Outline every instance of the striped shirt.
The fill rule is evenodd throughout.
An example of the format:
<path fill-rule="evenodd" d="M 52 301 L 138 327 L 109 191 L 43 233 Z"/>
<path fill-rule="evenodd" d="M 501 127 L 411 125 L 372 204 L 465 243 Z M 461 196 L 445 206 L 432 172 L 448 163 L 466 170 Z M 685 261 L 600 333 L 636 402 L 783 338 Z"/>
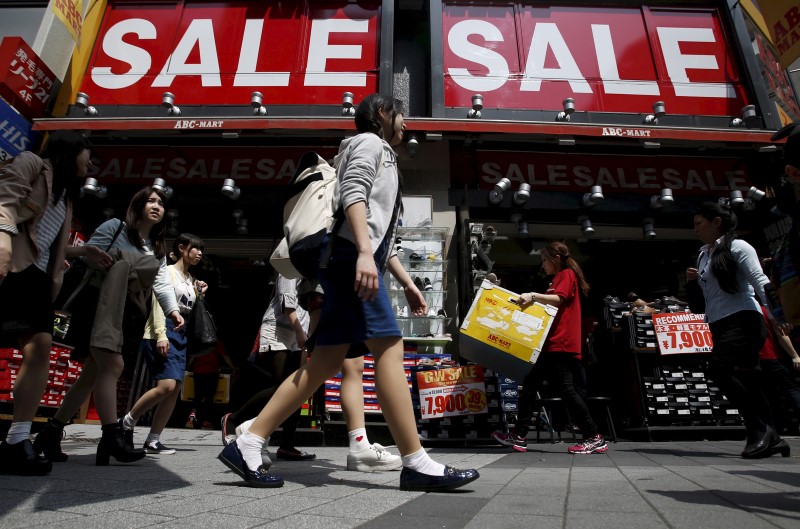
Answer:
<path fill-rule="evenodd" d="M 62 196 L 55 205 L 49 200 L 43 216 L 36 227 L 37 237 L 37 246 L 39 250 L 39 255 L 34 263 L 36 267 L 46 273 L 48 272 L 51 250 L 51 246 L 59 235 L 66 217 L 66 205 L 65 198 Z"/>

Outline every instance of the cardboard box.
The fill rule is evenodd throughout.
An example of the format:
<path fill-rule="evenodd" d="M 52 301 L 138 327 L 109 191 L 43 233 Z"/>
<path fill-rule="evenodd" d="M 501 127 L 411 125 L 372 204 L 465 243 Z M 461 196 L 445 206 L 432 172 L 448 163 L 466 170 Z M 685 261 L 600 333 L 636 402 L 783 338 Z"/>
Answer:
<path fill-rule="evenodd" d="M 517 380 L 522 380 L 529 372 L 538 358 L 557 311 L 556 307 L 537 303 L 523 310 L 517 304 L 510 301 L 520 296 L 515 293 L 484 280 L 460 329 L 460 348 L 461 356 Z"/>

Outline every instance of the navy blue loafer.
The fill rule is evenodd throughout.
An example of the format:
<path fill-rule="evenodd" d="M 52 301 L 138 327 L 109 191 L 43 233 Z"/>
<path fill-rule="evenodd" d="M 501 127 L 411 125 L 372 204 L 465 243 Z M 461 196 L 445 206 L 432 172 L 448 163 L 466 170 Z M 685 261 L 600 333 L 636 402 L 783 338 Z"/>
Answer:
<path fill-rule="evenodd" d="M 400 489 L 410 491 L 438 492 L 456 489 L 469 483 L 479 478 L 479 474 L 477 470 L 471 469 L 462 470 L 446 465 L 443 476 L 434 476 L 420 473 L 404 466 L 400 476 Z"/>
<path fill-rule="evenodd" d="M 232 442 L 224 448 L 222 452 L 218 455 L 218 459 L 224 463 L 229 468 L 243 478 L 248 486 L 270 488 L 278 488 L 284 486 L 284 481 L 282 477 L 273 474 L 269 474 L 267 468 L 262 464 L 256 471 L 250 470 L 243 458 L 240 450 L 236 442 Z"/>

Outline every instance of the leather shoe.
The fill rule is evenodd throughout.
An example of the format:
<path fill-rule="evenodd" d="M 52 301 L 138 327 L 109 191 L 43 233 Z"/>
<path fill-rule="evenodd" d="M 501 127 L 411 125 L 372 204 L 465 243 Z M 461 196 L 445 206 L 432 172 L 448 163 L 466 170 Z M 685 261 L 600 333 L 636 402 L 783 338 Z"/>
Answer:
<path fill-rule="evenodd" d="M 479 478 L 479 474 L 477 470 L 471 469 L 461 470 L 447 465 L 442 476 L 434 476 L 418 472 L 403 466 L 400 477 L 400 489 L 410 491 L 438 492 L 452 490 L 467 484 Z"/>
<path fill-rule="evenodd" d="M 315 454 L 311 454 L 304 451 L 293 448 L 291 449 L 286 449 L 280 448 L 276 451 L 276 455 L 278 459 L 286 460 L 299 461 L 305 461 L 314 460 L 317 456 Z"/>
<path fill-rule="evenodd" d="M 766 454 L 771 446 L 774 444 L 773 438 L 777 437 L 773 429 L 768 425 L 766 431 L 762 437 L 755 441 L 747 444 L 741 455 L 742 458 L 751 459 L 764 457 L 768 457 Z"/>
<path fill-rule="evenodd" d="M 248 486 L 267 488 L 278 488 L 284 486 L 284 481 L 282 477 L 274 474 L 269 474 L 267 469 L 264 465 L 260 465 L 255 471 L 250 470 L 243 458 L 240 450 L 236 442 L 232 442 L 224 448 L 222 452 L 218 455 L 218 459 L 224 463 L 229 468 L 243 478 Z"/>
<path fill-rule="evenodd" d="M 42 476 L 50 473 L 52 469 L 52 463 L 47 459 L 41 456 L 37 455 L 30 440 L 26 439 L 18 443 L 10 444 L 4 441 L 0 445 L 0 474 L 6 474 L 30 476 Z"/>

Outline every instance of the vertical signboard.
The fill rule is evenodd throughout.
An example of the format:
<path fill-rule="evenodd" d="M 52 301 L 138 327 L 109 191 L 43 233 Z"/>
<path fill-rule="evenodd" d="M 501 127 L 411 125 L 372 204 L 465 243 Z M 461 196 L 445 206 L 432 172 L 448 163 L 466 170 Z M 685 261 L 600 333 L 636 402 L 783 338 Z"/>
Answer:
<path fill-rule="evenodd" d="M 3 37 L 0 43 L 0 95 L 23 115 L 31 119 L 44 116 L 54 87 L 57 81 L 53 73 L 25 42 L 21 37 Z"/>

